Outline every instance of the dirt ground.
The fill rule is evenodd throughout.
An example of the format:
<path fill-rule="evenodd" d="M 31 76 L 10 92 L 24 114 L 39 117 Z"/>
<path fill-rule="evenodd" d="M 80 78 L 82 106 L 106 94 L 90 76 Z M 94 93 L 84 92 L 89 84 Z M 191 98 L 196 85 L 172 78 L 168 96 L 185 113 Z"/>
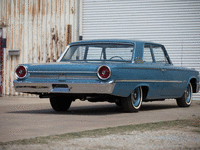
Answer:
<path fill-rule="evenodd" d="M 169 100 L 162 102 L 144 103 L 140 112 L 136 113 L 124 113 L 122 108 L 110 103 L 93 103 L 78 101 L 74 102 L 68 112 L 57 113 L 53 111 L 49 103 L 48 99 L 31 98 L 9 97 L 0 98 L 0 142 L 5 142 L 25 139 L 70 133 L 96 129 L 100 129 L 128 125 L 134 125 L 146 123 L 184 119 L 200 117 L 200 101 L 193 101 L 192 107 L 186 108 L 181 108 L 177 107 L 176 102 L 172 100 Z M 193 128 L 187 126 L 184 128 L 171 128 L 166 130 L 130 131 L 123 133 L 112 134 L 95 137 L 87 137 L 67 139 L 57 140 L 51 142 L 31 145 L 30 143 L 27 145 L 14 144 L 1 146 L 0 149 L 47 149 L 116 149 L 191 149 L 200 149 L 200 132 L 198 126 L 198 131 L 193 132 Z"/>
<path fill-rule="evenodd" d="M 200 117 L 197 122 L 198 126 L 192 126 L 179 127 L 175 125 L 175 124 L 168 129 L 156 130 L 158 129 L 149 130 L 143 129 L 139 131 L 119 132 L 115 134 L 106 135 L 102 136 L 95 136 L 91 135 L 80 138 L 63 138 L 63 135 L 59 140 L 59 135 L 53 140 L 46 138 L 48 142 L 41 143 L 40 139 L 36 144 L 34 140 L 32 145 L 31 141 L 26 144 L 11 144 L 0 146 L 0 149 L 10 150 L 14 150 L 18 149 L 23 150 L 68 150 L 103 150 L 101 149 L 108 150 L 133 150 L 131 149 L 140 150 L 163 150 L 174 149 L 181 150 L 179 149 L 186 150 L 186 149 L 199 150 L 200 148 Z"/>

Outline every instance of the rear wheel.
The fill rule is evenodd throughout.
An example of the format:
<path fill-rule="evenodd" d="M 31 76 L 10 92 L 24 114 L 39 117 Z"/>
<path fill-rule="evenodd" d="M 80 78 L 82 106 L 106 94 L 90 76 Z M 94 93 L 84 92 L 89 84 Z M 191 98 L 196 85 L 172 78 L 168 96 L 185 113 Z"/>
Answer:
<path fill-rule="evenodd" d="M 129 97 L 123 99 L 122 101 L 122 105 L 125 111 L 130 112 L 137 112 L 139 111 L 142 104 L 142 98 L 143 100 L 142 93 L 142 89 L 143 88 L 139 87 L 137 88 L 133 91 L 132 92 L 129 96 Z"/>
<path fill-rule="evenodd" d="M 191 83 L 189 83 L 186 90 L 184 92 L 183 96 L 180 98 L 176 99 L 177 105 L 180 107 L 189 107 L 191 105 L 192 101 L 192 94 L 193 92 Z"/>
<path fill-rule="evenodd" d="M 55 111 L 67 111 L 69 108 L 72 102 L 72 100 L 70 99 L 65 98 L 67 97 L 51 97 L 50 99 L 50 103 L 52 107 Z"/>

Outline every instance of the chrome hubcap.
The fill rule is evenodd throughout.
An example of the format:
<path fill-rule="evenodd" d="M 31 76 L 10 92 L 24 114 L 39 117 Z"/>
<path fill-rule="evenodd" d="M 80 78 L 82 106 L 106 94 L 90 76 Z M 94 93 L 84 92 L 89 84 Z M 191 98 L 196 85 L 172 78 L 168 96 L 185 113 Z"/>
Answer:
<path fill-rule="evenodd" d="M 134 99 L 135 100 L 136 100 L 138 96 L 138 93 L 136 92 L 135 91 L 133 95 Z"/>
<path fill-rule="evenodd" d="M 131 94 L 131 99 L 134 106 L 137 107 L 140 105 L 141 97 L 140 89 L 138 88 L 134 90 Z"/>
<path fill-rule="evenodd" d="M 189 103 L 190 103 L 191 99 L 191 89 L 189 85 L 188 86 L 186 92 L 186 102 Z"/>

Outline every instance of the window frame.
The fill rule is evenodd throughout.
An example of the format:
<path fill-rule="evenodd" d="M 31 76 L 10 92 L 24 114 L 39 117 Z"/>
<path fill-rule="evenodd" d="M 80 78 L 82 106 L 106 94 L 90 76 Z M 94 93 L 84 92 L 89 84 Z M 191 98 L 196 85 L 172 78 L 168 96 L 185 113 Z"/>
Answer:
<path fill-rule="evenodd" d="M 145 43 L 143 49 L 143 55 L 142 59 L 143 63 L 154 63 L 155 62 L 154 55 L 152 51 L 152 47 L 151 44 Z M 144 61 L 144 51 L 145 47 L 149 47 L 150 52 L 152 60 L 152 62 L 148 62 Z"/>
<path fill-rule="evenodd" d="M 103 59 L 101 60 L 102 59 L 98 60 L 87 60 L 88 51 L 90 46 L 94 45 L 103 44 L 101 45 L 105 44 L 118 45 L 128 45 L 132 47 L 133 48 L 131 52 L 130 60 L 111 60 L 113 61 L 127 62 L 131 62 L 133 61 L 133 57 L 135 54 L 135 44 L 131 43 L 127 43 L 115 42 L 111 43 L 113 42 L 97 42 L 93 43 L 89 43 L 73 44 L 67 46 L 67 47 L 59 59 L 58 62 L 71 61 L 111 61 L 109 60 L 107 60 L 106 51 L 106 47 L 103 47 L 102 45 L 102 53 Z M 72 46 L 85 46 L 85 50 L 83 58 L 85 59 L 82 60 L 63 60 L 63 59 L 68 52 L 69 50 Z"/>
<path fill-rule="evenodd" d="M 172 64 L 166 51 L 164 46 L 159 44 L 157 44 L 145 43 L 143 47 L 143 55 L 144 57 L 144 48 L 147 46 L 151 47 L 150 48 L 151 55 L 153 62 L 144 62 L 143 58 L 142 59 L 143 63 L 152 63 L 163 64 L 167 65 L 168 64 Z M 161 63 L 157 62 L 154 54 L 153 46 L 156 46 L 161 48 L 165 58 L 165 63 Z"/>

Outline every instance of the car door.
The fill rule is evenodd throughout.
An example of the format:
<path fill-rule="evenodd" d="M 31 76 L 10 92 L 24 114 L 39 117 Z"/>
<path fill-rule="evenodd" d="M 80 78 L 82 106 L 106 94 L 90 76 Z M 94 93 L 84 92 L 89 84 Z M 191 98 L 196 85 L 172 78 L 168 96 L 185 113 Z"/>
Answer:
<path fill-rule="evenodd" d="M 160 96 L 164 98 L 174 98 L 180 96 L 180 89 L 182 81 L 178 78 L 180 78 L 180 76 L 178 76 L 177 72 L 174 68 L 172 64 L 164 47 L 165 46 L 159 45 L 152 45 L 152 50 L 154 58 L 155 64 L 156 67 L 160 69 L 162 78 L 161 84 Z"/>
<path fill-rule="evenodd" d="M 162 59 L 162 56 L 159 51 L 158 53 L 157 50 L 155 56 L 154 53 L 154 49 L 155 45 L 150 44 L 146 44 L 144 45 L 143 54 L 143 62 L 142 66 L 144 70 L 145 68 L 145 76 L 143 76 L 143 80 L 149 87 L 149 91 L 147 99 L 157 99 L 164 98 L 163 94 L 164 86 L 163 82 L 164 78 L 164 76 L 163 69 L 165 64 L 163 63 L 161 59 Z"/>

